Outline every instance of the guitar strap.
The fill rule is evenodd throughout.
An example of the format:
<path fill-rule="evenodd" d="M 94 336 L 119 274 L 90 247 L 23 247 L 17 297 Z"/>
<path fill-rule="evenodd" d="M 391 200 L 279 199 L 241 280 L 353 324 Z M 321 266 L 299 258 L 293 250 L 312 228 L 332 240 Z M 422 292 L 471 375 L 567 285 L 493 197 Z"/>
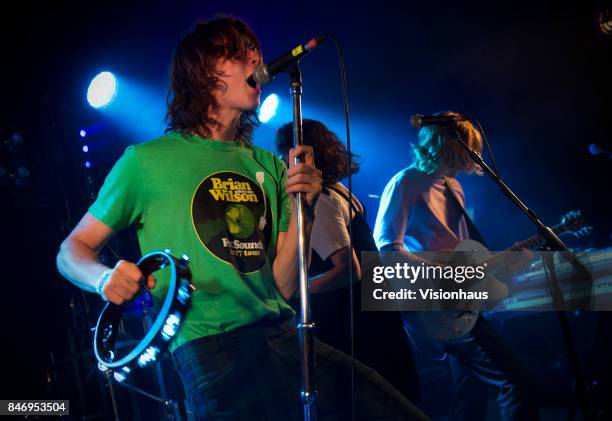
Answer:
<path fill-rule="evenodd" d="M 372 232 L 366 220 L 366 212 L 365 207 L 361 205 L 363 211 L 358 208 L 352 200 L 349 200 L 348 192 L 333 188 L 328 185 L 327 190 L 332 190 L 340 195 L 353 208 L 353 219 L 350 223 L 351 230 L 353 238 L 352 239 L 353 247 L 357 253 L 358 259 L 361 263 L 361 252 L 372 251 L 377 251 L 376 243 L 375 243 Z"/>
<path fill-rule="evenodd" d="M 337 193 L 342 197 L 349 203 L 353 210 L 353 215 L 355 216 L 360 215 L 365 221 L 366 215 L 366 211 L 364 206 L 363 213 L 358 209 L 352 200 L 349 200 L 349 198 L 348 194 L 341 190 L 332 188 L 331 186 L 327 186 L 326 189 L 328 190 L 332 190 Z"/>
<path fill-rule="evenodd" d="M 457 197 L 454 191 L 451 186 L 447 177 L 443 177 L 444 183 L 446 187 L 446 191 L 450 193 L 446 195 L 452 198 L 451 200 L 460 211 L 463 215 L 468 229 L 469 238 L 478 241 L 486 247 L 486 242 L 480 232 L 477 228 L 474 223 Z"/>

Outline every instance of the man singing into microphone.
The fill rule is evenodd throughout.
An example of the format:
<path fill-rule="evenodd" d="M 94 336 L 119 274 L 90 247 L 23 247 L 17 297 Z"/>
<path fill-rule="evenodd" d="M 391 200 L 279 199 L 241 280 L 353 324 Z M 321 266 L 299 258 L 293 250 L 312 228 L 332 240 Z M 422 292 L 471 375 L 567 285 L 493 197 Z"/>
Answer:
<path fill-rule="evenodd" d="M 421 119 L 424 125 L 418 133 L 418 142 L 414 149 L 414 163 L 394 176 L 385 187 L 381 200 L 374 231 L 374 237 L 384 262 L 393 259 L 401 258 L 417 265 L 425 261 L 411 252 L 452 250 L 462 241 L 469 238 L 477 240 L 482 239 L 476 228 L 464 211 L 464 194 L 461 186 L 455 177 L 460 172 L 480 174 L 480 169 L 457 141 L 451 138 L 450 132 L 455 130 L 473 151 L 480 153 L 482 149 L 482 139 L 480 134 L 470 122 L 466 121 L 457 113 L 447 112 L 428 119 Z M 428 313 L 419 315 L 412 312 L 405 312 L 403 316 L 405 328 L 416 347 L 437 359 L 442 358 L 448 354 L 455 388 L 449 420 L 479 421 L 485 419 L 488 390 L 487 384 L 496 387 L 498 394 L 498 400 L 503 420 L 538 420 L 538 412 L 527 389 L 529 385 L 522 368 L 513 355 L 502 343 L 485 319 L 480 315 L 471 333 L 462 339 L 446 343 L 434 342 L 424 336 L 422 326 L 418 325 Z"/>
<path fill-rule="evenodd" d="M 94 204 L 62 244 L 57 260 L 59 271 L 74 284 L 120 306 L 135 296 L 145 282 L 151 289 L 156 286 L 153 278 L 145 279 L 135 264 L 121 260 L 111 269 L 97 262 L 97 253 L 116 231 L 135 224 L 142 253 L 166 248 L 189 255 L 195 287 L 191 309 L 171 346 L 186 393 L 189 413 L 198 419 L 294 420 L 303 417 L 299 395 L 301 360 L 296 330 L 289 323 L 294 314 L 286 300 L 296 292 L 297 264 L 297 228 L 294 193 L 305 193 L 307 234 L 311 233 L 315 205 L 321 189 L 321 173 L 315 168 L 312 147 L 302 147 L 290 151 L 290 169 L 271 153 L 252 145 L 252 133 L 258 119 L 254 111 L 260 103 L 260 87 L 246 82 L 261 61 L 261 49 L 257 38 L 244 22 L 230 17 L 222 17 L 198 25 L 179 42 L 172 61 L 167 133 L 159 139 L 129 147 L 110 172 Z M 319 395 L 318 414 L 336 420 L 350 413 L 350 361 L 346 355 L 316 341 L 316 372 Z M 370 419 L 423 419 L 423 415 L 373 371 L 357 363 L 356 415 Z M 168 280 L 160 278 L 153 294 L 161 299 Z M 294 166 L 293 157 L 302 157 L 304 162 Z"/>

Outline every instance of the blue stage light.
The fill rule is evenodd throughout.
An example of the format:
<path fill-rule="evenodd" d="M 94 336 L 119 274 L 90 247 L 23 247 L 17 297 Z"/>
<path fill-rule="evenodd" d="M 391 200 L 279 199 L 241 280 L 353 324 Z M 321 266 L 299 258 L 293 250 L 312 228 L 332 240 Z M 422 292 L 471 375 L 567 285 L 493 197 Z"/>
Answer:
<path fill-rule="evenodd" d="M 280 101 L 278 95 L 274 94 L 270 94 L 264 101 L 261 106 L 259 114 L 259 118 L 262 123 L 266 123 L 272 119 L 276 114 Z"/>
<path fill-rule="evenodd" d="M 88 145 L 84 145 L 82 148 L 83 152 L 87 153 L 89 150 Z"/>
<path fill-rule="evenodd" d="M 85 167 L 87 168 L 91 168 L 92 165 L 90 161 L 85 161 Z"/>
<path fill-rule="evenodd" d="M 94 108 L 103 108 L 109 105 L 115 97 L 117 93 L 117 81 L 115 77 L 111 72 L 106 71 L 100 73 L 95 77 L 94 77 L 89 86 L 87 93 L 87 99 L 89 104 Z"/>
<path fill-rule="evenodd" d="M 80 130 L 79 135 L 80 133 L 80 137 L 85 138 L 87 134 L 88 133 L 84 130 Z"/>

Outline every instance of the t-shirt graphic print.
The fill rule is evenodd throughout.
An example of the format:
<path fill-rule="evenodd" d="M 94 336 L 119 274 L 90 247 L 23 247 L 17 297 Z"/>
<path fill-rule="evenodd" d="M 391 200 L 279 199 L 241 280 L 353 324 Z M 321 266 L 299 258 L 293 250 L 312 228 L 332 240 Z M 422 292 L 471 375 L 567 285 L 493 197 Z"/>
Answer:
<path fill-rule="evenodd" d="M 269 200 L 263 189 L 265 177 L 264 172 L 256 172 L 256 181 L 240 173 L 226 171 L 214 173 L 206 177 L 198 186 L 193 196 L 191 209 L 194 228 L 201 242 L 208 251 L 223 261 L 232 265 L 243 274 L 258 271 L 266 262 L 266 253 L 271 233 L 271 214 Z"/>

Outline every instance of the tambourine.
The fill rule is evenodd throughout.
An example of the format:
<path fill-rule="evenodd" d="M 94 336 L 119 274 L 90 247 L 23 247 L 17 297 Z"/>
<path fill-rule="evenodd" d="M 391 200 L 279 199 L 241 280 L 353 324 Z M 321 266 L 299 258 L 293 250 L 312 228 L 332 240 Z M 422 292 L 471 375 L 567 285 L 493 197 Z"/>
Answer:
<path fill-rule="evenodd" d="M 95 330 L 93 346 L 99 369 L 103 371 L 111 370 L 115 379 L 120 382 L 124 381 L 132 370 L 146 367 L 152 365 L 156 360 L 167 348 L 180 327 L 189 307 L 192 292 L 195 288 L 191 282 L 191 273 L 188 267 L 188 257 L 184 255 L 180 260 L 171 255 L 169 250 L 150 253 L 142 257 L 137 264 L 145 278 L 155 272 L 168 266 L 171 272 L 167 294 L 156 318 L 151 327 L 142 340 L 123 358 L 115 359 L 115 340 L 124 307 L 109 303 L 104 307 L 98 319 Z"/>

